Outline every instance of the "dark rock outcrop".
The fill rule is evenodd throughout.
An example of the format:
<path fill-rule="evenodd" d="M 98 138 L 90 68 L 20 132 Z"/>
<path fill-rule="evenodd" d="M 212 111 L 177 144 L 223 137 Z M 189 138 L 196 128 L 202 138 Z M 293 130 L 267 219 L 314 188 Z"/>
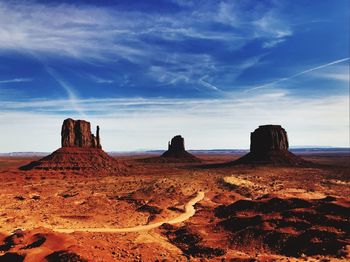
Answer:
<path fill-rule="evenodd" d="M 91 171 L 106 172 L 125 171 L 125 165 L 110 156 L 102 150 L 100 142 L 99 127 L 97 126 L 96 136 L 91 133 L 90 123 L 83 120 L 74 120 L 69 118 L 69 119 L 64 120 L 61 132 L 61 143 L 62 147 L 55 151 L 51 154 L 37 161 L 32 162 L 19 168 L 23 170 L 60 170 L 65 171 L 69 170 L 74 171 Z"/>
<path fill-rule="evenodd" d="M 259 127 L 255 131 L 251 133 L 251 139 L 250 152 L 241 158 L 233 162 L 235 164 L 261 164 L 284 165 L 302 165 L 307 163 L 306 161 L 299 157 L 288 151 L 289 145 L 288 141 L 287 132 L 279 125 L 264 125 Z"/>
<path fill-rule="evenodd" d="M 251 133 L 251 140 L 250 151 L 254 154 L 264 154 L 272 150 L 288 150 L 289 147 L 287 133 L 280 125 L 265 125 L 260 127 Z"/>
<path fill-rule="evenodd" d="M 174 160 L 174 162 L 200 162 L 200 159 L 189 153 L 185 150 L 184 139 L 182 136 L 178 135 L 174 137 L 173 137 L 171 141 L 172 142 L 168 142 L 168 149 L 167 151 L 163 153 L 161 157 Z"/>
<path fill-rule="evenodd" d="M 201 162 L 201 160 L 188 152 L 185 150 L 184 139 L 182 136 L 178 135 L 174 137 L 173 137 L 169 143 L 168 141 L 168 150 L 164 152 L 161 156 L 157 157 L 148 158 L 142 159 L 139 160 L 143 162 L 154 163 L 180 163 Z"/>
<path fill-rule="evenodd" d="M 161 155 L 164 157 L 180 157 L 186 152 L 184 144 L 184 139 L 182 136 L 178 135 L 171 139 L 171 142 L 168 142 L 168 150 Z"/>
<path fill-rule="evenodd" d="M 95 148 L 101 148 L 99 134 L 99 127 L 97 126 L 96 136 L 91 133 L 90 123 L 86 121 L 82 120 L 74 120 L 69 118 L 69 119 L 64 120 L 61 131 L 61 147 L 72 147 Z"/>

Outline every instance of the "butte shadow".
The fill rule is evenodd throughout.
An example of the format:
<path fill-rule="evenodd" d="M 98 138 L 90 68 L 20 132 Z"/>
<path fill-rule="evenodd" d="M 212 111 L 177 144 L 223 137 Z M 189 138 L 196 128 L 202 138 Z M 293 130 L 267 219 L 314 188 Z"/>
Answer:
<path fill-rule="evenodd" d="M 200 159 L 186 151 L 185 148 L 184 138 L 182 136 L 178 135 L 172 138 L 170 142 L 168 142 L 168 150 L 164 152 L 161 156 L 141 159 L 138 160 L 147 163 L 200 163 L 202 159 Z"/>
<path fill-rule="evenodd" d="M 59 170 L 66 171 L 70 170 L 75 171 L 97 171 L 116 172 L 125 171 L 126 167 L 124 163 L 118 161 L 110 156 L 104 151 L 103 151 L 100 143 L 99 128 L 97 125 L 96 136 L 91 133 L 90 123 L 83 120 L 74 120 L 69 118 L 69 119 L 64 120 L 61 131 L 61 148 L 55 151 L 51 154 L 39 160 L 30 163 L 19 168 L 22 170 Z"/>
<path fill-rule="evenodd" d="M 305 160 L 289 151 L 289 145 L 287 133 L 284 128 L 279 125 L 263 125 L 258 127 L 255 131 L 251 133 L 250 140 L 251 141 L 250 148 L 250 152 L 238 159 L 227 163 L 216 164 L 197 166 L 203 168 L 214 168 L 227 167 L 239 165 L 258 166 L 262 165 L 281 166 L 308 166 L 313 164 Z"/>

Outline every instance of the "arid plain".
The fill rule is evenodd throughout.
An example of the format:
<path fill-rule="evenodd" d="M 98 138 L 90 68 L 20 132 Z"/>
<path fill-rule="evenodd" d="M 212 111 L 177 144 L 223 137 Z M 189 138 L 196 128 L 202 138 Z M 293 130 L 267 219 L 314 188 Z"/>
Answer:
<path fill-rule="evenodd" d="M 325 153 L 314 154 L 303 154 L 303 159 L 310 160 L 315 164 L 307 167 L 251 166 L 246 165 L 203 168 L 203 164 L 223 163 L 237 159 L 239 155 L 229 154 L 198 155 L 203 163 L 148 163 L 142 160 L 150 155 L 118 156 L 117 160 L 125 163 L 126 171 L 108 174 L 36 170 L 22 171 L 17 168 L 39 158 L 17 157 L 1 157 L 0 162 L 1 197 L 0 202 L 0 261 L 100 261 L 256 261 L 333 260 L 349 260 L 349 207 L 350 203 L 349 154 Z M 196 213 L 181 223 L 166 224 L 183 213 L 185 204 L 197 196 L 198 192 L 203 192 L 205 196 L 194 205 Z M 133 232 L 125 232 L 134 227 L 159 223 L 163 225 L 150 229 L 140 228 Z M 97 228 L 97 232 L 84 232 L 89 230 Z M 126 229 L 119 232 L 113 232 L 114 229 Z"/>

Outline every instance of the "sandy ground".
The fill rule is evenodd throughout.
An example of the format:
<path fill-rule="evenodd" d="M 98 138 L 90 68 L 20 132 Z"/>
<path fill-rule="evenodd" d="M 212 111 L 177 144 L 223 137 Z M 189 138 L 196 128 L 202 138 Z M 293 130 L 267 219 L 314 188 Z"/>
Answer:
<path fill-rule="evenodd" d="M 345 261 L 349 259 L 349 233 L 344 228 L 349 224 L 348 210 L 350 190 L 349 155 L 305 155 L 302 157 L 324 166 L 304 167 L 251 167 L 247 166 L 210 169 L 199 168 L 196 164 L 144 163 L 136 160 L 146 156 L 123 156 L 118 158 L 128 163 L 130 170 L 125 174 L 112 174 L 108 175 L 35 171 L 19 171 L 18 167 L 34 159 L 32 158 L 0 158 L 0 256 L 10 253 L 19 255 L 27 261 L 50 261 L 49 255 L 60 257 L 61 261 L 85 261 L 185 261 L 223 261 L 255 261 L 295 261 L 300 260 L 319 261 L 323 259 Z M 292 198 L 304 200 L 308 203 L 305 207 L 290 208 L 291 212 L 311 213 L 329 219 L 333 224 L 323 225 L 316 221 L 293 217 L 286 220 L 283 211 L 283 201 L 281 210 L 267 213 L 257 209 L 242 210 L 219 217 L 216 210 L 244 200 L 249 207 L 257 202 L 270 208 L 270 199 L 289 199 Z M 302 247 L 302 252 L 286 253 L 285 249 L 275 249 L 263 243 L 267 239 L 249 238 L 256 232 L 268 232 L 283 234 L 286 238 L 314 230 L 318 232 L 328 232 L 326 238 L 310 239 L 311 243 L 321 243 L 320 250 L 326 248 L 329 252 L 314 252 Z M 206 164 L 230 161 L 238 157 L 233 155 L 199 155 Z M 259 223 L 249 225 L 238 232 L 234 231 L 236 221 L 244 218 L 260 217 Z M 327 241 L 333 237 L 338 240 L 343 251 L 335 250 L 328 250 Z M 329 196 L 336 199 L 328 204 L 319 204 L 318 200 Z M 240 237 L 245 246 L 238 245 L 233 239 Z M 292 220 L 293 224 L 281 228 L 281 223 Z M 124 232 L 131 228 L 137 228 L 136 232 Z M 304 230 L 299 224 L 309 228 Z M 327 211 L 335 209 L 332 214 Z M 294 221 L 299 223 L 296 228 Z M 330 208 L 324 212 L 324 207 Z M 78 232 L 82 230 L 91 232 Z"/>
<path fill-rule="evenodd" d="M 177 224 L 183 222 L 187 220 L 194 215 L 196 211 L 194 205 L 196 204 L 204 198 L 204 192 L 198 192 L 194 198 L 190 199 L 191 200 L 184 205 L 184 212 L 178 216 L 172 219 L 168 219 L 155 223 L 124 228 L 113 228 L 109 227 L 97 228 L 49 228 L 56 232 L 66 233 L 83 232 L 106 233 L 116 233 L 133 232 L 137 232 L 148 231 L 152 229 L 158 228 L 164 224 Z"/>

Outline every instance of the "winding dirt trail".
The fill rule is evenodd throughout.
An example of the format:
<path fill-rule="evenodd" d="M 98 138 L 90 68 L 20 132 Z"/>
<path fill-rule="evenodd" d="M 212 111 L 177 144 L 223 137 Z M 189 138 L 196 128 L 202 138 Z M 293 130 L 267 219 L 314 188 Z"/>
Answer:
<path fill-rule="evenodd" d="M 156 228 L 160 226 L 165 223 L 172 224 L 179 223 L 185 221 L 194 215 L 196 211 L 194 205 L 203 199 L 205 194 L 201 191 L 196 193 L 198 194 L 188 202 L 185 205 L 184 209 L 185 209 L 184 213 L 175 218 L 155 223 L 146 225 L 142 225 L 133 227 L 125 228 L 107 228 L 109 227 L 103 228 L 50 228 L 54 231 L 63 233 L 84 232 L 110 233 L 134 232 L 145 231 Z"/>

